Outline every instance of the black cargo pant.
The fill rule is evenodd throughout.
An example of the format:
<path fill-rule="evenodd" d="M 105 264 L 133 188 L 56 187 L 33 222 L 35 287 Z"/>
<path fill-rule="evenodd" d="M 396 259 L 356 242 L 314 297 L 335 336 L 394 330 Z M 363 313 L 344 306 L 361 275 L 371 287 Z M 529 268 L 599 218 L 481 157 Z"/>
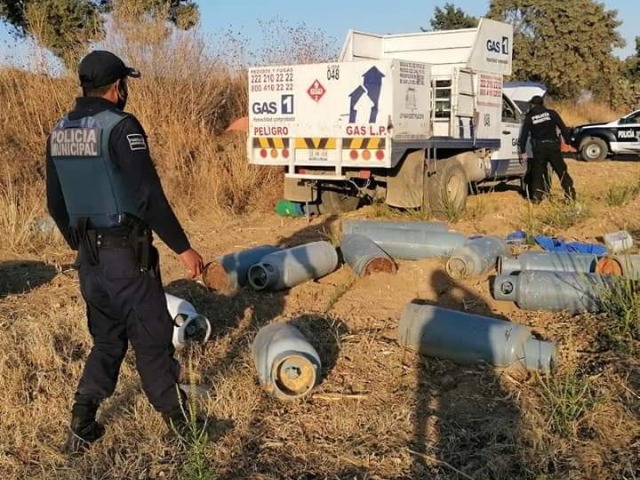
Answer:
<path fill-rule="evenodd" d="M 530 193 L 532 202 L 539 203 L 543 198 L 549 187 L 544 182 L 547 177 L 547 167 L 549 163 L 553 170 L 558 177 L 567 199 L 575 200 L 576 196 L 573 181 L 568 172 L 567 166 L 562 155 L 559 140 L 549 140 L 545 141 L 536 141 L 533 145 L 533 152 L 534 158 L 531 165 L 531 173 Z"/>
<path fill-rule="evenodd" d="M 118 379 L 120 368 L 130 341 L 135 353 L 136 367 L 141 379 L 143 389 L 151 404 L 160 413 L 175 413 L 179 408 L 179 394 L 176 388 L 179 372 L 178 362 L 174 358 L 174 347 L 172 343 L 173 323 L 168 311 L 159 269 L 158 252 L 152 246 L 153 266 L 147 271 L 142 271 L 137 267 L 134 252 L 129 248 L 100 248 L 99 253 L 99 264 L 91 266 L 85 246 L 81 246 L 79 254 L 79 275 L 81 292 L 87 307 L 88 327 L 94 343 L 76 391 L 76 404 L 99 403 L 113 394 Z"/>

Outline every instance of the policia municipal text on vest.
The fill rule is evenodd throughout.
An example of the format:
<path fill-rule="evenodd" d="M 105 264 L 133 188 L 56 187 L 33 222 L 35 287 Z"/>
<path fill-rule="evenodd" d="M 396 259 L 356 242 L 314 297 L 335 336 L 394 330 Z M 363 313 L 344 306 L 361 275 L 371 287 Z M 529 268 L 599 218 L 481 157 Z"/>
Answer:
<path fill-rule="evenodd" d="M 76 120 L 70 120 L 68 114 L 58 122 L 50 136 L 50 154 L 58 173 L 70 222 L 71 234 L 77 244 L 84 241 L 92 254 L 93 263 L 98 263 L 97 249 L 106 246 L 130 246 L 134 249 L 140 268 L 146 271 L 150 266 L 151 231 L 142 221 L 121 173 L 110 157 L 109 140 L 113 127 L 125 118 L 126 114 L 112 110 L 105 110 L 93 116 L 89 116 Z M 105 232 L 115 228 L 115 233 L 108 234 Z"/>

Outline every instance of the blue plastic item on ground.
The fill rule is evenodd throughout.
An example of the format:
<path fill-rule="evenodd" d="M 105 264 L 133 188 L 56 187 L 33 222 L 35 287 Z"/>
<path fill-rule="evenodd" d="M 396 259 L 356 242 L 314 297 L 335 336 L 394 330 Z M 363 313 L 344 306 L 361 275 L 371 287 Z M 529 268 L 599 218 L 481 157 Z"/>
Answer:
<path fill-rule="evenodd" d="M 607 249 L 605 246 L 597 244 L 591 244 L 583 242 L 567 242 L 563 239 L 550 237 L 541 235 L 538 235 L 534 237 L 537 244 L 546 251 L 559 252 L 568 252 L 587 253 L 597 255 L 603 255 L 607 253 Z"/>
<path fill-rule="evenodd" d="M 526 242 L 526 238 L 527 238 L 526 232 L 522 231 L 523 230 L 518 230 L 506 236 L 506 241 L 508 245 L 520 245 Z"/>

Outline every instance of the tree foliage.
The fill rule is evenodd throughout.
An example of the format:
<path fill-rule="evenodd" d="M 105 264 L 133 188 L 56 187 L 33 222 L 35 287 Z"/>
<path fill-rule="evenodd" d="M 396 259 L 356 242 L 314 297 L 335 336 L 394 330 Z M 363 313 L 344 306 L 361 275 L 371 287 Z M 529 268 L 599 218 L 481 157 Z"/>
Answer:
<path fill-rule="evenodd" d="M 640 37 L 635 37 L 635 54 L 627 58 L 625 62 L 625 66 L 626 74 L 629 79 L 633 81 L 640 82 Z"/>
<path fill-rule="evenodd" d="M 478 19 L 465 13 L 461 8 L 457 7 L 452 3 L 446 3 L 443 8 L 437 6 L 435 7 L 433 16 L 430 21 L 431 30 L 450 30 L 476 27 L 478 24 Z"/>
<path fill-rule="evenodd" d="M 488 16 L 514 24 L 514 74 L 517 79 L 540 81 L 546 84 L 552 94 L 565 98 L 574 98 L 584 89 L 597 89 L 603 86 L 603 79 L 617 74 L 620 68 L 619 62 L 612 53 L 615 48 L 624 46 L 624 41 L 616 29 L 623 23 L 617 19 L 617 11 L 605 9 L 604 4 L 591 0 L 491 0 Z"/>
<path fill-rule="evenodd" d="M 0 20 L 12 26 L 17 34 L 21 36 L 31 35 L 44 47 L 67 62 L 85 50 L 90 43 L 103 39 L 105 34 L 104 14 L 117 10 L 120 4 L 137 4 L 140 15 L 150 15 L 154 17 L 161 15 L 180 29 L 188 29 L 197 24 L 199 17 L 198 7 L 192 0 L 122 0 L 0 0 Z"/>

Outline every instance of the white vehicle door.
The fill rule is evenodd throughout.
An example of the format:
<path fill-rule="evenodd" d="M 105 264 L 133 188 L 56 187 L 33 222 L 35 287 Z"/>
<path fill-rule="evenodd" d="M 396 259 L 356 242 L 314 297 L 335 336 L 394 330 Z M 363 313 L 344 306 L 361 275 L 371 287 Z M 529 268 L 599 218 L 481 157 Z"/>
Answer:
<path fill-rule="evenodd" d="M 517 176 L 526 174 L 526 164 L 521 166 L 518 157 L 518 141 L 521 125 L 521 118 L 518 110 L 509 98 L 503 95 L 502 100 L 501 144 L 500 149 L 492 155 L 492 176 L 496 177 Z"/>
<path fill-rule="evenodd" d="M 616 137 L 618 145 L 618 151 L 621 153 L 627 153 L 636 154 L 640 153 L 640 110 L 620 119 L 617 126 L 616 133 Z"/>

